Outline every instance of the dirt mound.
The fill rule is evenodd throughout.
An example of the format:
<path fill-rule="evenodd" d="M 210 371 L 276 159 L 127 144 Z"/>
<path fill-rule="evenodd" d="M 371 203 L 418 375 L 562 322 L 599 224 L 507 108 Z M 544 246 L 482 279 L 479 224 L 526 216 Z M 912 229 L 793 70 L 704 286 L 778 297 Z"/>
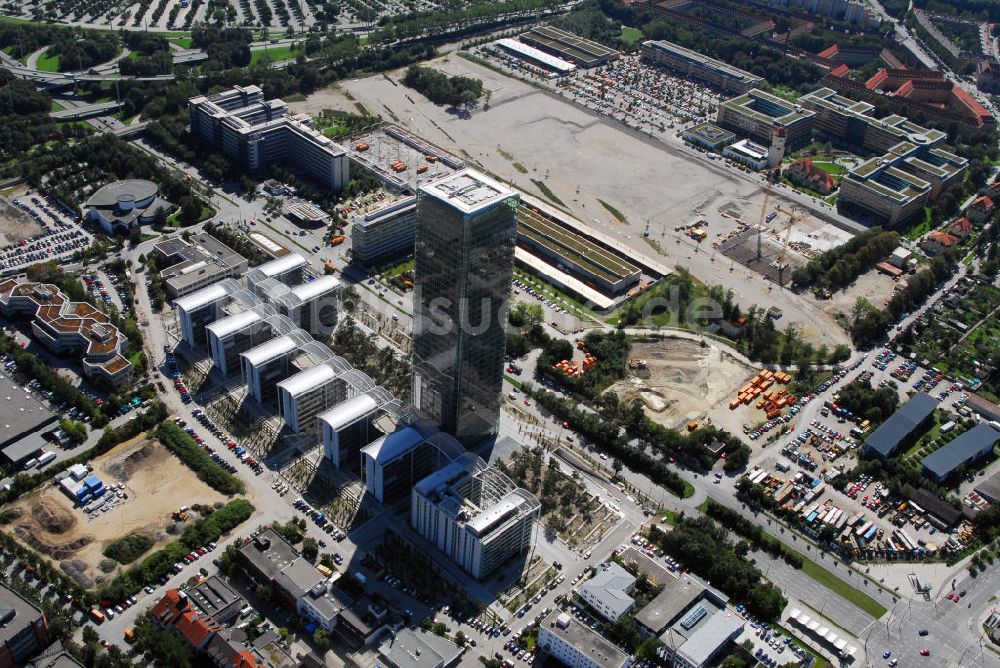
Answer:
<path fill-rule="evenodd" d="M 59 562 L 60 568 L 71 578 L 78 584 L 87 589 L 94 587 L 94 581 L 86 575 L 87 568 L 87 564 L 81 560 L 75 559 L 71 560 L 67 559 Z"/>
<path fill-rule="evenodd" d="M 149 466 L 156 462 L 149 461 L 156 453 L 156 441 L 146 441 L 138 448 L 121 458 L 108 461 L 102 466 L 102 470 L 111 476 L 120 480 L 127 480 L 138 470 Z"/>
<path fill-rule="evenodd" d="M 38 534 L 37 527 L 29 524 L 22 524 L 15 527 L 15 532 L 19 538 L 32 548 L 56 560 L 67 559 L 92 542 L 92 536 L 81 536 L 68 542 L 56 544 L 42 539 Z"/>
<path fill-rule="evenodd" d="M 44 531 L 54 534 L 62 534 L 72 529 L 77 524 L 77 519 L 71 511 L 42 499 L 28 510 Z"/>

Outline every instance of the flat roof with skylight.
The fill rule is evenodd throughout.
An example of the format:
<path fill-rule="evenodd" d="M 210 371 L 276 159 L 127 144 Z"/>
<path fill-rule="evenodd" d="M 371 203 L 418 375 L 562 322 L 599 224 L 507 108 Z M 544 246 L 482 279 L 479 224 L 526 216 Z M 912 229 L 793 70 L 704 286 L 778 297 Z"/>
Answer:
<path fill-rule="evenodd" d="M 480 173 L 470 169 L 464 169 L 419 187 L 422 192 L 467 214 L 476 212 L 508 199 L 517 197 L 517 192 Z"/>

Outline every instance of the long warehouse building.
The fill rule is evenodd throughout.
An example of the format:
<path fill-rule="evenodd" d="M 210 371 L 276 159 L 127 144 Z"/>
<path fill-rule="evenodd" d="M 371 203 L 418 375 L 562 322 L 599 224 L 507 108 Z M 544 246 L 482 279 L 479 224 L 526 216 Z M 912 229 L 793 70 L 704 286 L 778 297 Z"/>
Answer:
<path fill-rule="evenodd" d="M 651 41 L 642 42 L 641 57 L 648 62 L 663 66 L 686 78 L 699 80 L 725 92 L 743 94 L 764 84 L 764 78 L 671 42 L 663 40 Z"/>

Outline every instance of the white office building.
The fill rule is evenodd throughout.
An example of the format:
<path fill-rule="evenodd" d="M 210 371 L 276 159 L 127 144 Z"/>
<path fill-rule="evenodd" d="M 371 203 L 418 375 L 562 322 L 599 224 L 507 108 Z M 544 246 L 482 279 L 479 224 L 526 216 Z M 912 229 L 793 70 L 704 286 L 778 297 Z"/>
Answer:
<path fill-rule="evenodd" d="M 302 256 L 296 253 L 292 253 L 267 262 L 252 269 L 246 275 L 248 288 L 256 292 L 260 283 L 269 278 L 288 286 L 300 285 L 304 279 L 304 272 L 308 264 L 307 260 Z"/>
<path fill-rule="evenodd" d="M 624 668 L 629 660 L 629 656 L 608 640 L 583 624 L 557 609 L 548 615 L 540 625 L 537 642 L 539 648 L 570 668 Z"/>
<path fill-rule="evenodd" d="M 229 302 L 233 294 L 242 288 L 235 279 L 225 279 L 197 291 L 176 299 L 173 304 L 176 313 L 181 339 L 191 347 L 198 349 L 206 349 L 208 342 L 206 327 L 219 318 L 223 306 Z"/>
<path fill-rule="evenodd" d="M 307 333 L 301 330 L 295 330 L 289 333 L 273 339 L 240 354 L 244 382 L 248 388 L 248 392 L 262 407 L 277 410 L 278 383 L 287 378 L 295 371 L 292 360 L 302 345 L 312 340 Z"/>
<path fill-rule="evenodd" d="M 340 192 L 349 182 L 349 160 L 345 150 L 313 127 L 311 118 L 306 114 L 289 115 L 287 105 L 280 100 L 265 101 L 260 87 L 251 86 L 243 88 L 239 87 L 210 96 L 197 96 L 188 100 L 190 130 L 254 172 L 276 162 L 287 163 L 334 191 Z"/>
<path fill-rule="evenodd" d="M 411 523 L 416 531 L 443 552 L 464 570 L 477 579 L 484 579 L 509 559 L 526 553 L 530 545 L 533 525 L 540 513 L 540 503 L 531 493 L 518 487 L 498 469 L 489 466 L 474 453 L 466 452 L 442 469 L 426 477 L 414 486 L 411 499 Z"/>
<path fill-rule="evenodd" d="M 279 405 L 286 424 L 293 433 L 316 431 L 317 424 L 316 419 L 319 414 L 359 393 L 374 388 L 374 382 L 364 373 L 352 368 L 343 358 L 334 357 L 322 363 L 299 372 L 278 383 Z"/>
<path fill-rule="evenodd" d="M 616 621 L 624 614 L 630 611 L 635 603 L 631 595 L 634 590 L 636 578 L 618 564 L 613 562 L 598 565 L 594 577 L 584 582 L 579 588 L 579 594 L 582 600 L 605 619 L 612 622 Z"/>
<path fill-rule="evenodd" d="M 224 377 L 240 372 L 239 355 L 244 352 L 269 340 L 275 334 L 268 319 L 275 315 L 273 309 L 265 304 L 253 309 L 234 313 L 215 321 L 207 326 L 208 346 L 215 368 L 219 370 Z"/>
<path fill-rule="evenodd" d="M 373 424 L 379 413 L 380 404 L 376 397 L 368 393 L 361 393 L 334 406 L 317 417 L 320 424 L 325 457 L 337 468 L 350 470 L 358 466 L 358 454 L 367 445 L 383 434 Z"/>
<path fill-rule="evenodd" d="M 286 316 L 298 327 L 313 334 L 324 333 L 332 333 L 336 323 L 338 296 L 342 283 L 335 275 L 324 275 L 291 288 L 282 294 L 276 295 L 265 295 L 279 313 Z"/>
<path fill-rule="evenodd" d="M 394 503 L 410 494 L 414 484 L 450 463 L 466 452 L 463 446 L 453 437 L 437 430 L 428 423 L 422 422 L 418 425 L 401 428 L 370 443 L 361 450 L 361 477 L 366 490 L 380 503 Z"/>
<path fill-rule="evenodd" d="M 364 264 L 371 265 L 387 259 L 409 255 L 414 252 L 417 218 L 417 197 L 407 196 L 367 213 L 354 215 L 351 238 L 352 248 L 355 260 Z"/>

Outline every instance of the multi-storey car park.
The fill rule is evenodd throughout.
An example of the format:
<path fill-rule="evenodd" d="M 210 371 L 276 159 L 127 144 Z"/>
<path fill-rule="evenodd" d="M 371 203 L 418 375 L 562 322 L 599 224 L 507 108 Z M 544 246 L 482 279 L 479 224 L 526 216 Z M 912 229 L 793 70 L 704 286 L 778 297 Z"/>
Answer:
<path fill-rule="evenodd" d="M 651 258 L 625 246 L 619 241 L 590 228 L 574 218 L 539 199 L 521 192 L 522 204 L 518 211 L 516 263 L 528 271 L 577 296 L 599 311 L 609 310 L 641 288 L 669 274 L 670 268 Z M 648 279 L 643 283 L 643 275 Z"/>
<path fill-rule="evenodd" d="M 644 60 L 667 68 L 686 78 L 702 81 L 722 91 L 742 94 L 765 83 L 763 78 L 668 41 L 645 41 L 641 48 L 641 55 Z"/>
<path fill-rule="evenodd" d="M 505 53 L 512 55 L 550 72 L 550 76 L 556 76 L 567 75 L 577 70 L 577 65 L 528 44 L 509 38 L 502 38 L 493 43 L 496 47 Z"/>
<path fill-rule="evenodd" d="M 443 149 L 393 124 L 385 123 L 363 130 L 341 141 L 352 162 L 372 174 L 394 193 L 413 194 L 420 185 L 464 168 L 465 162 Z"/>
<path fill-rule="evenodd" d="M 552 54 L 562 59 L 585 69 L 593 68 L 619 58 L 619 52 L 591 40 L 583 38 L 570 32 L 552 26 L 542 25 L 534 28 L 520 36 L 520 40 L 526 44 Z"/>

